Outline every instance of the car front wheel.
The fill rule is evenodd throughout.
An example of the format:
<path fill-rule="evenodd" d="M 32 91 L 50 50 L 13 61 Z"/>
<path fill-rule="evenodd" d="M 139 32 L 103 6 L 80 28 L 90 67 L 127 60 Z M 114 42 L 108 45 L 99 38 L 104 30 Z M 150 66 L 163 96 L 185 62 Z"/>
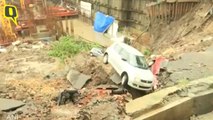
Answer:
<path fill-rule="evenodd" d="M 128 75 L 125 73 L 121 76 L 123 88 L 124 86 L 125 88 L 128 87 Z"/>
<path fill-rule="evenodd" d="M 104 56 L 103 60 L 104 64 L 108 64 L 108 54 L 106 54 L 108 53 L 104 54 Z"/>

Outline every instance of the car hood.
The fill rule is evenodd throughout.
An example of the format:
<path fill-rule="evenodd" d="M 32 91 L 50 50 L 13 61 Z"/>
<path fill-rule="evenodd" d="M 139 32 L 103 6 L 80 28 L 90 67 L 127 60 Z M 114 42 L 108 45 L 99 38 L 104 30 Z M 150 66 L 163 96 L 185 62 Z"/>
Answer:
<path fill-rule="evenodd" d="M 145 69 L 136 68 L 135 70 L 136 76 L 143 80 L 152 81 L 154 80 L 154 76 L 150 69 L 145 70 Z"/>

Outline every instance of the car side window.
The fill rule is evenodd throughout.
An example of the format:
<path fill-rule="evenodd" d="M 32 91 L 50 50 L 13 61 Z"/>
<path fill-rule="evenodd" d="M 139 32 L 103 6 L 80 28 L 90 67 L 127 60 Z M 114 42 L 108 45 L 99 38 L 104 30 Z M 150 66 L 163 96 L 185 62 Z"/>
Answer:
<path fill-rule="evenodd" d="M 114 47 L 114 50 L 119 54 L 122 49 L 117 43 Z"/>
<path fill-rule="evenodd" d="M 121 57 L 125 59 L 129 62 L 129 53 L 124 49 L 122 49 L 120 53 Z"/>

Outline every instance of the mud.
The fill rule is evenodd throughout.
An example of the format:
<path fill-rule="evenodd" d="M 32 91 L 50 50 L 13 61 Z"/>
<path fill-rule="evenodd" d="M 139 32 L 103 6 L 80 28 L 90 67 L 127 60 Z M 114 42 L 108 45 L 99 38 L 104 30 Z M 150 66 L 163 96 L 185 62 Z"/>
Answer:
<path fill-rule="evenodd" d="M 97 86 L 103 84 L 112 84 L 114 83 L 110 80 L 109 76 L 115 72 L 112 67 L 109 65 L 107 65 L 103 64 L 102 59 L 102 57 L 97 57 L 99 58 L 93 57 L 92 57 L 87 53 L 82 53 L 78 55 L 74 58 L 75 64 L 72 66 L 75 66 L 76 69 L 82 73 L 86 74 L 87 75 L 91 75 L 92 77 L 91 81 L 88 83 L 87 87 L 92 87 Z"/>
<path fill-rule="evenodd" d="M 48 56 L 49 43 L 42 48 L 38 49 L 35 49 L 31 46 L 39 44 L 35 43 L 22 43 L 17 46 L 10 46 L 6 48 L 9 52 L 1 54 L 1 64 L 0 73 L 1 77 L 0 88 L 1 86 L 0 95 L 1 98 L 6 98 L 18 100 L 23 101 L 26 105 L 23 107 L 11 112 L 6 113 L 2 113 L 5 118 L 8 114 L 17 115 L 19 119 L 52 119 L 56 120 L 65 119 L 78 119 L 79 115 L 79 111 L 85 110 L 86 107 L 93 108 L 98 102 L 99 106 L 95 109 L 85 111 L 90 112 L 92 118 L 99 118 L 101 119 L 102 115 L 100 114 L 96 117 L 96 111 L 102 111 L 105 117 L 111 116 L 110 118 L 122 119 L 125 114 L 123 111 L 121 113 L 119 110 L 124 107 L 124 98 L 125 96 L 120 99 L 118 98 L 123 95 L 118 95 L 118 97 L 111 96 L 108 90 L 103 89 L 97 90 L 96 87 L 100 85 L 113 85 L 109 78 L 109 74 L 111 74 L 111 66 L 107 64 L 107 66 L 102 63 L 102 58 L 91 57 L 87 52 L 82 53 L 70 59 L 67 59 L 64 64 L 59 60 Z M 68 80 L 66 80 L 66 76 L 71 67 L 85 74 L 92 76 L 92 80 L 86 84 L 84 88 L 79 91 L 81 94 L 76 99 L 77 102 L 74 104 L 71 102 L 61 106 L 57 106 L 55 99 L 63 90 L 72 88 L 72 86 Z M 107 106 L 112 106 L 106 111 L 106 106 Z M 97 103 L 92 104 L 95 100 Z M 97 101 L 105 101 L 100 103 Z M 73 114 L 68 114 L 71 112 Z M 72 108 L 72 111 L 69 109 Z"/>

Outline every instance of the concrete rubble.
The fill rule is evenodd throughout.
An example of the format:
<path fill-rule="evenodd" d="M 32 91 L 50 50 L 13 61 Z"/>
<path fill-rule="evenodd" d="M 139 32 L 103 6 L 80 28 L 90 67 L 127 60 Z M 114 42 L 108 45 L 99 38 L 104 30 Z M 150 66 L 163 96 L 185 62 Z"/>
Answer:
<path fill-rule="evenodd" d="M 169 76 L 169 81 L 174 83 L 175 84 L 180 80 L 192 80 L 199 79 L 204 77 L 211 76 L 213 72 L 213 64 L 212 65 L 213 57 L 212 55 L 213 51 L 212 52 L 213 45 L 209 47 L 208 47 L 206 51 L 200 52 L 195 52 L 185 53 L 179 57 L 181 58 L 179 59 L 174 61 L 170 61 L 167 66 L 165 71 Z M 165 79 L 164 81 L 166 81 Z"/>
<path fill-rule="evenodd" d="M 97 57 L 92 57 L 87 53 L 83 53 L 75 58 L 76 61 L 69 63 L 65 66 L 53 58 L 49 57 L 46 52 L 49 47 L 48 43 L 43 47 L 39 49 L 33 49 L 33 45 L 41 44 L 37 42 L 22 42 L 17 45 L 13 46 L 8 46 L 7 49 L 11 54 L 1 54 L 4 56 L 0 58 L 2 64 L 1 63 L 0 74 L 2 79 L 0 85 L 1 83 L 0 98 L 12 99 L 16 100 L 21 101 L 26 104 L 24 106 L 13 111 L 7 113 L 3 113 L 3 117 L 9 114 L 17 114 L 20 119 L 35 119 L 39 118 L 44 119 L 75 119 L 82 115 L 80 111 L 86 107 L 91 107 L 97 104 L 90 104 L 95 101 L 99 104 L 100 104 L 96 111 L 98 111 L 105 109 L 106 105 L 113 107 L 110 109 L 116 110 L 118 106 L 122 108 L 124 107 L 125 98 L 126 94 L 118 95 L 110 95 L 111 91 L 118 89 L 118 86 L 114 85 L 109 78 L 109 75 L 111 71 L 111 66 L 104 66 L 101 60 Z M 122 119 L 124 115 L 124 111 L 112 113 L 114 111 L 104 111 L 105 117 L 109 114 L 112 114 L 113 117 L 117 117 Z M 78 88 L 78 94 L 73 95 L 69 93 L 70 88 Z M 96 118 L 102 118 L 101 115 L 92 114 L 91 117 Z M 89 110 L 85 112 L 91 112 L 95 110 L 93 109 L 92 111 Z M 99 103 L 97 101 L 106 101 Z M 103 102 L 107 104 L 102 106 Z M 69 110 L 72 108 L 71 113 Z M 7 64 L 7 66 L 2 65 Z M 113 105 L 110 103 L 113 102 Z M 57 105 L 60 103 L 60 106 Z M 59 99 L 56 98 L 63 98 Z"/>
<path fill-rule="evenodd" d="M 116 73 L 115 73 L 109 78 L 116 84 L 120 84 L 121 82 L 121 77 Z"/>
<path fill-rule="evenodd" d="M 149 116 L 150 116 L 150 120 L 152 120 L 152 118 L 151 116 L 157 115 L 159 116 L 161 112 L 160 111 L 161 108 L 165 110 L 166 110 L 166 106 L 174 103 L 174 105 L 176 105 L 180 102 L 181 103 L 189 100 L 195 98 L 200 95 L 202 96 L 203 95 L 213 94 L 213 87 L 212 89 L 213 81 L 213 77 L 209 77 L 207 78 L 199 79 L 199 80 L 188 82 L 190 83 L 181 84 L 171 87 L 166 88 L 156 92 L 134 100 L 126 104 L 126 110 L 127 114 L 128 114 L 134 118 L 141 119 L 145 119 L 149 120 L 148 117 Z M 209 110 L 213 109 L 213 108 L 208 105 L 210 104 L 206 104 L 204 109 L 208 108 Z M 213 100 L 213 97 L 209 97 L 209 100 L 206 100 L 210 102 Z M 192 115 L 192 113 L 191 112 L 186 115 Z M 168 120 L 169 120 L 168 117 L 163 117 Z M 182 101 L 182 102 L 179 101 L 183 100 Z M 158 110 L 159 108 L 159 112 Z"/>
<path fill-rule="evenodd" d="M 26 104 L 21 101 L 19 101 L 11 99 L 6 99 L 0 98 L 0 111 L 7 111 L 14 110 L 25 105 Z"/>
<path fill-rule="evenodd" d="M 71 84 L 72 84 L 74 88 L 79 89 L 80 89 L 85 85 L 87 81 L 91 79 L 91 76 L 83 74 L 75 70 L 70 70 L 68 74 L 67 75 L 67 80 L 69 80 Z"/>
<path fill-rule="evenodd" d="M 132 116 L 137 115 L 146 111 L 147 110 L 148 112 L 148 110 L 160 105 L 164 98 L 170 94 L 178 90 L 179 88 L 175 86 L 174 87 L 170 87 L 154 93 L 147 95 L 144 96 L 136 99 L 126 104 L 126 112 L 127 114 Z"/>
<path fill-rule="evenodd" d="M 121 81 L 120 77 L 113 69 L 111 65 L 104 65 L 102 61 L 103 50 L 98 48 L 94 48 L 90 51 L 83 51 L 75 56 L 63 60 L 63 63 L 58 59 L 49 56 L 48 53 L 53 44 L 49 40 L 45 41 L 32 40 L 27 38 L 21 41 L 16 41 L 6 47 L 0 47 L 0 74 L 1 78 L 0 85 L 0 111 L 0 119 L 5 119 L 1 117 L 9 114 L 18 115 L 19 119 L 29 120 L 33 119 L 56 120 L 68 120 L 72 119 L 87 120 L 126 120 L 137 119 L 139 120 L 152 118 L 154 120 L 160 120 L 160 117 L 171 118 L 177 115 L 181 115 L 181 112 L 174 112 L 174 106 L 181 105 L 180 109 L 185 108 L 187 118 L 195 119 L 200 118 L 195 115 L 205 110 L 204 114 L 212 112 L 211 97 L 207 96 L 212 94 L 213 85 L 212 78 L 212 62 L 212 30 L 213 23 L 211 16 L 205 12 L 211 5 L 204 5 L 199 5 L 189 17 L 185 16 L 176 22 L 172 23 L 167 27 L 161 29 L 161 31 L 150 28 L 153 33 L 146 33 L 138 36 L 144 38 L 133 40 L 132 45 L 145 53 L 156 54 L 164 56 L 169 59 L 168 65 L 161 72 L 156 72 L 157 78 L 161 86 L 156 89 L 153 93 L 148 93 L 131 88 L 125 89 L 120 85 Z M 73 22 L 77 24 L 78 28 L 88 27 L 92 31 L 92 26 L 82 24 L 78 19 Z M 87 34 L 94 33 L 84 28 L 85 32 L 79 32 L 84 38 L 88 38 Z M 98 34 L 97 39 L 99 42 L 104 40 L 107 44 L 111 44 L 108 39 L 101 40 Z M 147 45 L 145 38 L 149 41 L 155 40 L 155 43 Z M 190 101 L 195 101 L 203 105 L 198 105 Z M 204 104 L 199 101 L 204 101 L 209 104 Z M 199 99 L 202 95 L 206 98 Z M 153 23 L 152 27 L 157 26 Z M 90 57 L 91 54 L 96 57 Z M 150 57 L 148 54 L 144 57 Z M 128 34 L 133 37 L 132 33 Z M 135 44 L 140 42 L 141 45 Z"/>
<path fill-rule="evenodd" d="M 93 56 L 98 57 L 99 56 L 103 56 L 103 50 L 100 48 L 92 48 L 90 52 L 90 55 Z"/>

